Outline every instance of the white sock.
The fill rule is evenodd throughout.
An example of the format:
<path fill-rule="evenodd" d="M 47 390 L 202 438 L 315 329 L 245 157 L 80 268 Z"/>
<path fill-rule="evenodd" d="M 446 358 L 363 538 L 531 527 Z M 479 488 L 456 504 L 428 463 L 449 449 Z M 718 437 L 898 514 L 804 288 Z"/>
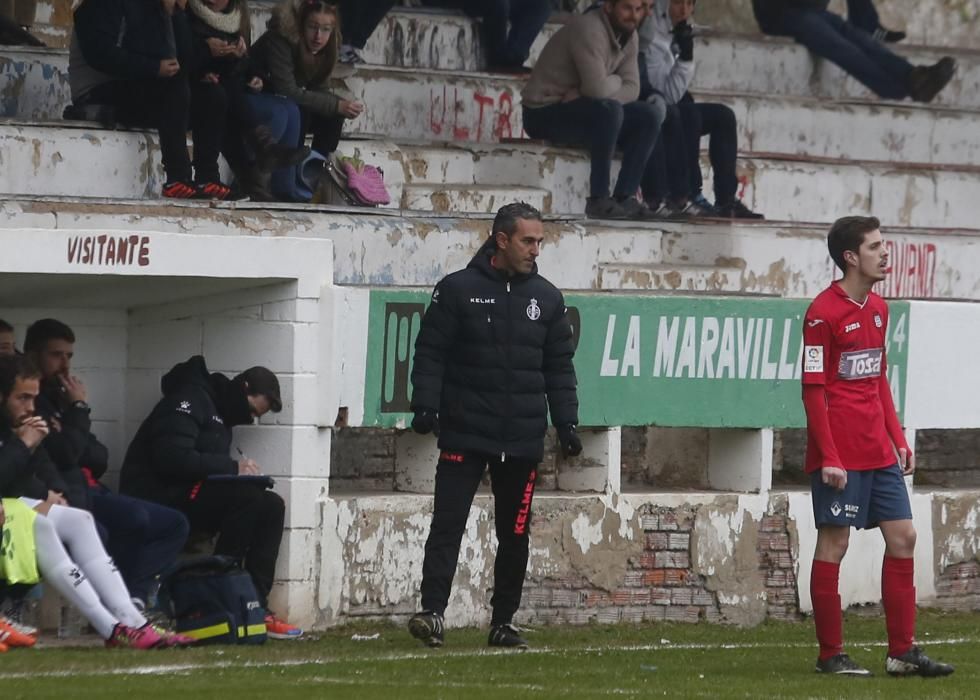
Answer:
<path fill-rule="evenodd" d="M 95 590 L 82 572 L 71 559 L 57 535 L 52 522 L 44 516 L 39 515 L 35 519 L 34 529 L 38 566 L 45 580 L 51 584 L 68 602 L 76 608 L 104 639 L 109 639 L 118 621 L 102 604 Z"/>

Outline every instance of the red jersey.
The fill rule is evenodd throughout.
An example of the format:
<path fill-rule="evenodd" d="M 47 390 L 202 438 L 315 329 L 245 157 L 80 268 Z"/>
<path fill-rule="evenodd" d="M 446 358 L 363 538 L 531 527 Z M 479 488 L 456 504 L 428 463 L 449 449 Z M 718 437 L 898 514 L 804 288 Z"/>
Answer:
<path fill-rule="evenodd" d="M 885 348 L 888 311 L 885 301 L 876 294 L 870 292 L 863 305 L 851 299 L 838 283 L 834 282 L 814 299 L 805 316 L 803 330 L 803 385 L 824 385 L 831 433 L 841 464 L 823 464 L 823 452 L 819 447 L 809 426 L 805 467 L 808 473 L 826 466 L 840 466 L 847 470 L 867 470 L 891 466 L 897 462 L 895 450 L 886 428 L 886 420 L 879 390 L 887 369 Z"/>

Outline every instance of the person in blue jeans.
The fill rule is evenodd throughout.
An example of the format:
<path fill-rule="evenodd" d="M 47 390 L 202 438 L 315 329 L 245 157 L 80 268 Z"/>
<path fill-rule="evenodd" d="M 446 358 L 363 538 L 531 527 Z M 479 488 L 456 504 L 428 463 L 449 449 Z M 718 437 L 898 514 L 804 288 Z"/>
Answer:
<path fill-rule="evenodd" d="M 529 136 L 563 145 L 586 146 L 590 154 L 590 192 L 584 212 L 588 218 L 646 220 L 656 219 L 655 213 L 636 197 L 642 176 L 664 120 L 664 104 L 639 101 L 640 83 L 639 79 L 637 26 L 647 13 L 644 0 L 606 0 L 599 8 L 573 17 L 546 44 L 522 93 L 523 126 Z M 617 146 L 623 151 L 623 161 L 612 195 L 609 191 L 612 160 Z"/>
<path fill-rule="evenodd" d="M 188 519 L 179 511 L 147 501 L 116 494 L 99 482 L 108 465 L 108 450 L 92 433 L 86 386 L 70 372 L 76 336 L 70 327 L 55 319 L 41 319 L 28 327 L 23 350 L 41 372 L 41 392 L 35 403 L 35 413 L 43 418 L 52 429 L 45 440 L 45 446 L 65 485 L 64 497 L 70 506 L 91 512 L 108 552 L 112 557 L 137 607 L 143 609 L 149 601 L 158 575 L 175 562 L 186 541 L 189 531 Z"/>
<path fill-rule="evenodd" d="M 246 98 L 258 121 L 267 127 L 272 138 L 278 143 L 286 145 L 302 144 L 301 123 L 301 113 L 297 104 L 288 98 L 270 93 L 264 92 L 248 94 Z M 275 201 L 297 201 L 296 187 L 297 169 L 301 166 L 297 165 L 276 170 L 271 173 L 269 189 Z"/>
<path fill-rule="evenodd" d="M 927 103 L 932 101 L 953 76 L 956 66 L 954 59 L 946 56 L 932 66 L 913 66 L 908 60 L 894 53 L 877 41 L 866 31 L 827 10 L 828 0 L 753 0 L 753 9 L 760 28 L 765 34 L 790 36 L 817 55 L 830 60 L 882 98 L 900 100 L 909 97 L 916 101 Z"/>
<path fill-rule="evenodd" d="M 524 65 L 529 56 L 532 44 L 549 18 L 552 9 L 550 0 L 424 0 L 423 4 L 430 6 L 458 8 L 470 16 L 482 18 L 481 29 L 482 42 L 486 52 L 489 71 L 522 75 L 531 72 Z"/>

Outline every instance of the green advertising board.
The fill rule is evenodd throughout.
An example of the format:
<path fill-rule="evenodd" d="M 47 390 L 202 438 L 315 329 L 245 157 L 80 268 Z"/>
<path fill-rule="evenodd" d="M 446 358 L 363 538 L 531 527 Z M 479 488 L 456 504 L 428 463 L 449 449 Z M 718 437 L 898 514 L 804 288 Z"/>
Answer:
<path fill-rule="evenodd" d="M 579 384 L 580 424 L 587 426 L 645 425 L 700 427 L 804 427 L 800 383 L 803 316 L 810 301 L 772 298 L 704 298 L 609 294 L 568 294 L 566 299 L 577 342 L 575 365 Z M 364 424 L 390 427 L 409 419 L 410 373 L 415 341 L 429 296 L 428 291 L 371 291 Z M 887 341 L 888 375 L 900 417 L 904 408 L 909 327 L 909 303 L 892 301 Z"/>

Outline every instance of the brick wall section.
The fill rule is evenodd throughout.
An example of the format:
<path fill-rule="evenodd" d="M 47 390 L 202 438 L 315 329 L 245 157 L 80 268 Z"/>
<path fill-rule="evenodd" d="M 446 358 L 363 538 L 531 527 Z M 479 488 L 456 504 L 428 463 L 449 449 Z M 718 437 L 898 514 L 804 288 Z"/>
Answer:
<path fill-rule="evenodd" d="M 611 591 L 593 588 L 583 579 L 570 578 L 529 580 L 525 589 L 523 607 L 539 622 L 565 623 L 671 621 L 695 623 L 701 620 L 720 622 L 717 599 L 713 593 L 705 588 L 705 579 L 691 570 L 690 544 L 695 515 L 693 509 L 664 509 L 647 506 L 638 513 L 644 538 L 643 553 L 629 560 L 629 568 L 619 586 Z"/>
<path fill-rule="evenodd" d="M 980 610 L 980 564 L 975 559 L 947 566 L 936 580 L 937 606 L 946 609 L 961 611 L 973 611 Z"/>
<path fill-rule="evenodd" d="M 757 548 L 760 572 L 764 578 L 767 597 L 767 614 L 769 618 L 779 620 L 800 620 L 798 590 L 787 517 L 786 512 L 777 512 L 765 514 L 760 523 L 757 542 Z"/>

